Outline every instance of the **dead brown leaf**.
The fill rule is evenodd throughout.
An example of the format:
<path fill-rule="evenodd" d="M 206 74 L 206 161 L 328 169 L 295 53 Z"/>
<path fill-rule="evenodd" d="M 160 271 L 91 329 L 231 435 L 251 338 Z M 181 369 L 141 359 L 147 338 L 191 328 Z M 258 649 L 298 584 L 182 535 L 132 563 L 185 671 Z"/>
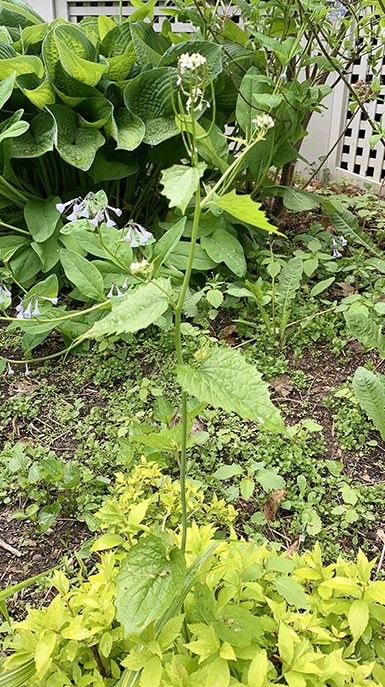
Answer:
<path fill-rule="evenodd" d="M 351 285 L 344 282 L 338 282 L 336 285 L 340 287 L 342 291 L 343 296 L 346 297 L 352 294 L 356 293 L 356 289 Z"/>
<path fill-rule="evenodd" d="M 289 557 L 291 556 L 298 551 L 300 542 L 300 540 L 299 538 L 293 542 L 287 549 L 284 556 Z"/>
<path fill-rule="evenodd" d="M 268 521 L 274 521 L 277 512 L 281 502 L 287 493 L 285 489 L 277 489 L 271 491 L 267 500 L 263 508 L 264 515 Z"/>
<path fill-rule="evenodd" d="M 289 375 L 284 374 L 271 380 L 269 384 L 276 392 L 278 396 L 285 398 L 290 394 L 294 387 L 291 379 Z"/>
<path fill-rule="evenodd" d="M 384 545 L 385 543 L 385 533 L 383 529 L 378 529 L 376 533 L 378 538 L 381 540 Z"/>
<path fill-rule="evenodd" d="M 219 335 L 219 339 L 224 341 L 230 346 L 234 346 L 237 342 L 235 338 L 231 336 L 235 330 L 236 329 L 236 325 L 234 323 L 223 328 Z"/>
<path fill-rule="evenodd" d="M 32 395 L 34 391 L 38 388 L 38 385 L 31 382 L 26 379 L 19 379 L 12 388 L 13 391 L 17 394 L 23 394 Z"/>

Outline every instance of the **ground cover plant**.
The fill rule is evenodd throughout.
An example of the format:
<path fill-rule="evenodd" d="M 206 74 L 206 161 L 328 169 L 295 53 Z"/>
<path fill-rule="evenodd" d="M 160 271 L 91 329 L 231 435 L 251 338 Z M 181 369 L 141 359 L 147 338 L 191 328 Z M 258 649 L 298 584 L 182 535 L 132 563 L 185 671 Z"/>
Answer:
<path fill-rule="evenodd" d="M 0 545 L 6 552 L 0 603 L 4 639 L 0 685 L 199 685 L 305 685 L 384 684 L 383 499 L 383 350 L 381 291 L 383 279 L 382 241 L 359 222 L 372 214 L 373 195 L 362 196 L 361 205 L 326 193 L 308 193 L 288 184 L 310 113 L 329 91 L 324 81 L 331 70 L 340 78 L 354 56 L 335 48 L 354 19 L 357 40 L 372 41 L 371 14 L 350 13 L 343 5 L 292 6 L 280 25 L 282 7 L 272 4 L 258 16 L 263 32 L 254 31 L 255 10 L 243 6 L 244 30 L 228 19 L 218 24 L 211 8 L 177 7 L 197 29 L 193 37 L 173 34 L 166 22 L 159 36 L 143 18 L 151 16 L 153 5 L 142 6 L 130 21 L 100 17 L 74 27 L 59 19 L 49 27 L 23 5 L 4 3 L 4 73 L 0 88 L 3 106 L 25 103 L 3 125 L 3 230 L 1 288 L 2 382 L 0 484 L 9 536 Z M 24 145 L 42 142 L 38 126 L 45 125 L 47 149 L 35 151 L 32 165 Z M 35 550 L 31 565 L 11 566 L 12 556 L 22 562 Z M 352 112 L 366 104 L 352 96 Z M 56 570 L 44 581 L 48 560 Z M 234 127 L 231 136 L 222 132 L 229 121 Z M 380 88 L 374 78 L 369 98 Z"/>

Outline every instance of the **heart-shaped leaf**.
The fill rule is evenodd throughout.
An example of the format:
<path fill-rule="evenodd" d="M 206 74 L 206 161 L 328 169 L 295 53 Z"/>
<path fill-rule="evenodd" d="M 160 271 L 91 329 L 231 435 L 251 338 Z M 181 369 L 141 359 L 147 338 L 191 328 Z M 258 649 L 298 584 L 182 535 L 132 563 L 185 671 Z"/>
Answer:
<path fill-rule="evenodd" d="M 65 106 L 59 105 L 50 105 L 46 107 L 54 117 L 57 128 L 57 136 L 55 145 L 60 155 L 65 161 L 74 166 L 86 171 L 91 167 L 97 150 L 104 144 L 105 140 L 101 133 L 94 129 L 90 129 L 80 128 L 78 124 L 78 117 L 76 113 Z"/>

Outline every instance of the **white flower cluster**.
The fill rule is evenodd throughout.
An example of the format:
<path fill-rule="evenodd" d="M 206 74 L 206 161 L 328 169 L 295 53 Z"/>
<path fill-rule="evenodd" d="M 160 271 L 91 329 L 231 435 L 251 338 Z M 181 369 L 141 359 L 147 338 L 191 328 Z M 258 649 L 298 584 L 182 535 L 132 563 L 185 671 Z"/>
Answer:
<path fill-rule="evenodd" d="M 262 136 L 271 128 L 274 126 L 274 119 L 269 115 L 267 114 L 257 115 L 257 117 L 251 121 L 255 125 L 255 129 L 254 133 L 258 134 Z"/>
<path fill-rule="evenodd" d="M 179 86 L 182 81 L 182 77 L 186 72 L 190 71 L 194 71 L 198 70 L 201 66 L 205 65 L 207 61 L 206 58 L 199 53 L 193 53 L 190 55 L 189 53 L 185 53 L 180 56 L 178 63 L 178 70 L 179 74 L 177 83 Z"/>

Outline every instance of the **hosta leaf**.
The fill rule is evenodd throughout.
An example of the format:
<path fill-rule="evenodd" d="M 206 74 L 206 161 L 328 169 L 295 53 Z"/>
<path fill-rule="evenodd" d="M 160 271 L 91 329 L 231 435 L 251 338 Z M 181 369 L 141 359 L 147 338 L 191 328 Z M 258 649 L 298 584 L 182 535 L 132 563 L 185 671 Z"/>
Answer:
<path fill-rule="evenodd" d="M 0 79 L 4 79 L 14 73 L 18 76 L 24 74 L 30 74 L 28 73 L 36 74 L 38 78 L 42 78 L 44 74 L 44 67 L 40 58 L 34 55 L 18 55 L 14 57 L 5 59 L 0 59 Z"/>
<path fill-rule="evenodd" d="M 131 22 L 130 25 L 132 39 L 137 61 L 139 65 L 145 65 L 150 64 L 157 66 L 163 53 L 166 51 L 169 46 L 169 42 L 162 36 L 154 30 L 150 23 L 144 22 Z"/>
<path fill-rule="evenodd" d="M 2 0 L 0 8 L 0 24 L 4 24 L 6 26 L 23 27 L 43 23 L 44 23 L 44 19 L 29 5 L 18 0 Z"/>
<path fill-rule="evenodd" d="M 194 367 L 190 365 L 179 365 L 177 369 L 178 380 L 183 390 L 194 396 L 200 401 L 223 409 L 228 412 L 235 412 L 244 419 L 253 420 L 271 429 L 280 431 L 284 429 L 283 423 L 278 409 L 271 403 L 267 383 L 263 381 L 261 375 L 254 366 L 247 362 L 238 351 L 226 348 L 214 348 L 200 366 Z"/>
<path fill-rule="evenodd" d="M 260 209 L 261 204 L 253 201 L 249 195 L 237 195 L 236 190 L 226 194 L 215 200 L 212 204 L 220 208 L 237 219 L 257 227 L 276 234 L 280 234 L 277 228 L 271 224 L 267 219 L 264 211 Z"/>
<path fill-rule="evenodd" d="M 361 313 L 356 313 L 346 312 L 344 315 L 349 331 L 362 343 L 365 348 L 365 351 L 371 351 L 374 347 L 378 349 L 381 358 L 385 358 L 385 337 L 382 333 L 382 324 L 377 324 L 371 319 Z"/>
<path fill-rule="evenodd" d="M 124 91 L 123 96 L 126 107 L 145 123 L 145 131 L 144 142 L 152 145 L 156 145 L 169 138 L 178 134 L 179 130 L 175 122 L 175 117 L 172 99 L 172 93 L 177 89 L 177 69 L 164 67 L 150 70 L 142 73 L 130 81 Z"/>
<path fill-rule="evenodd" d="M 78 125 L 78 118 L 76 113 L 65 106 L 59 105 L 51 105 L 46 107 L 54 117 L 57 128 L 57 138 L 55 145 L 60 155 L 65 161 L 74 166 L 86 171 L 90 168 L 95 156 L 97 150 L 104 144 L 105 140 L 101 133 L 97 130 L 80 128 Z"/>
<path fill-rule="evenodd" d="M 138 171 L 139 166 L 137 161 L 130 158 L 127 154 L 115 152 L 109 146 L 105 146 L 97 151 L 92 167 L 88 170 L 88 174 L 96 185 L 104 181 L 122 179 L 134 174 Z"/>
<path fill-rule="evenodd" d="M 16 81 L 18 86 L 22 92 L 30 101 L 33 104 L 39 109 L 43 109 L 46 104 L 55 103 L 56 97 L 54 90 L 46 77 L 39 79 L 36 74 L 23 74 L 18 77 Z"/>
<path fill-rule="evenodd" d="M 11 124 L 5 125 L 4 129 L 0 133 L 0 142 L 8 138 L 16 138 L 22 135 L 28 130 L 29 126 L 28 122 L 22 121 L 16 121 Z"/>
<path fill-rule="evenodd" d="M 58 24 L 53 30 L 53 35 L 56 45 L 59 59 L 63 68 L 69 76 L 77 80 L 90 86 L 96 86 L 108 67 L 108 62 L 105 60 L 101 63 L 96 62 L 96 52 L 92 43 L 78 27 L 69 24 L 63 25 Z"/>
<path fill-rule="evenodd" d="M 104 290 L 104 285 L 103 278 L 98 269 L 90 261 L 74 252 L 63 248 L 60 252 L 60 259 L 65 273 L 69 281 L 76 286 L 85 297 L 98 301 L 105 301 Z"/>
<path fill-rule="evenodd" d="M 32 119 L 29 130 L 20 137 L 13 140 L 12 145 L 12 157 L 21 158 L 31 158 L 38 157 L 49 151 L 53 150 L 56 133 L 56 124 L 51 114 L 46 112 L 39 114 Z"/>
<path fill-rule="evenodd" d="M 0 86 L 0 108 L 2 109 L 4 105 L 11 95 L 13 91 L 15 79 L 15 73 L 12 73 L 11 75 L 1 81 Z"/>
<path fill-rule="evenodd" d="M 213 235 L 201 238 L 201 245 L 207 253 L 209 257 L 217 262 L 224 262 L 231 271 L 236 275 L 240 277 L 245 275 L 247 267 L 243 248 L 235 236 L 223 229 L 218 229 Z"/>
<path fill-rule="evenodd" d="M 353 389 L 360 406 L 364 409 L 368 416 L 373 422 L 375 426 L 380 433 L 383 439 L 385 439 L 385 386 L 384 382 L 378 373 L 376 374 L 362 367 L 358 367 L 353 378 Z"/>
<path fill-rule="evenodd" d="M 165 544 L 162 538 L 150 535 L 130 548 L 123 561 L 115 581 L 118 592 L 115 603 L 117 610 L 117 620 L 122 624 L 124 635 L 137 634 L 141 632 L 151 623 L 159 619 L 182 589 L 186 574 L 185 560 L 181 551 L 175 547 L 170 549 Z"/>
<path fill-rule="evenodd" d="M 145 124 L 140 118 L 125 108 L 118 108 L 115 112 L 113 117 L 106 123 L 105 128 L 106 133 L 114 138 L 117 143 L 117 149 L 127 150 L 130 151 L 136 149 L 142 141 L 145 135 Z"/>
<path fill-rule="evenodd" d="M 76 108 L 76 110 L 79 115 L 79 121 L 82 126 L 86 127 L 99 129 L 106 124 L 107 121 L 111 118 L 113 111 L 113 105 L 106 98 L 93 97 L 95 98 L 88 98 L 82 101 Z"/>
<path fill-rule="evenodd" d="M 195 166 L 181 165 L 173 165 L 162 172 L 160 182 L 164 187 L 162 194 L 168 198 L 170 207 L 177 207 L 184 214 L 188 204 L 197 190 L 200 178 L 203 176 L 206 166 L 203 162 Z"/>
<path fill-rule="evenodd" d="M 112 303 L 111 312 L 104 318 L 96 322 L 86 335 L 90 338 L 106 335 L 134 332 L 146 328 L 157 320 L 169 307 L 169 297 L 172 292 L 170 281 L 159 277 L 148 284 L 139 286 L 136 290 L 127 292 L 124 296 L 117 301 Z"/>
<path fill-rule="evenodd" d="M 114 28 L 107 33 L 102 42 L 100 49 L 101 54 L 107 58 L 109 65 L 104 77 L 113 81 L 120 81 L 127 78 L 136 59 L 135 51 L 131 36 L 131 32 L 129 23 L 124 23 L 119 26 L 114 25 Z"/>

